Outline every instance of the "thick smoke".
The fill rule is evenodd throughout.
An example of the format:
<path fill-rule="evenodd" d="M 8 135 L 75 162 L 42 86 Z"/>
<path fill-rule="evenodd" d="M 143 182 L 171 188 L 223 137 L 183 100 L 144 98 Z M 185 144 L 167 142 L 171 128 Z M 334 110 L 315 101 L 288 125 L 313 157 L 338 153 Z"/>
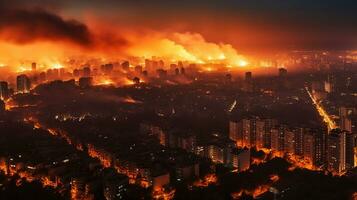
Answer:
<path fill-rule="evenodd" d="M 86 46 L 93 43 L 91 34 L 86 25 L 74 20 L 66 20 L 57 15 L 53 14 L 41 9 L 29 10 L 7 9 L 0 9 L 0 39 L 10 41 L 21 44 L 25 44 L 40 40 L 56 41 L 63 42 L 63 41 Z"/>

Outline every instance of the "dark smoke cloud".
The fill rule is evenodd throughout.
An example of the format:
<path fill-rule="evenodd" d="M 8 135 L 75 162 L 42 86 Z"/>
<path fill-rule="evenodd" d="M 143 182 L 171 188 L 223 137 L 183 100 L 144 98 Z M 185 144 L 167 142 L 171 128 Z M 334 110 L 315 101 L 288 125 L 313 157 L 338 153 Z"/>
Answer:
<path fill-rule="evenodd" d="M 40 9 L 27 10 L 23 9 L 5 9 L 0 7 L 0 39 L 6 40 L 22 44 L 30 43 L 39 40 L 43 40 L 63 42 L 70 42 L 75 44 L 87 46 L 93 44 L 92 35 L 86 25 L 74 20 L 66 20 L 59 16 Z"/>

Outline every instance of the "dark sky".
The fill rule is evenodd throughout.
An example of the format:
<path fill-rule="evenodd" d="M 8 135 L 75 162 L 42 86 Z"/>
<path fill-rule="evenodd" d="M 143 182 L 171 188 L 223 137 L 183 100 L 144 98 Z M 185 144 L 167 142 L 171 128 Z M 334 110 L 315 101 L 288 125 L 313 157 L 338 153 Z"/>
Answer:
<path fill-rule="evenodd" d="M 41 8 L 53 14 L 58 15 L 66 19 L 74 19 L 81 23 L 86 24 L 90 27 L 92 19 L 124 29 L 146 29 L 167 32 L 173 31 L 182 32 L 195 32 L 200 33 L 210 41 L 232 43 L 238 50 L 257 51 L 292 49 L 357 49 L 357 0 L 195 0 L 91 0 L 67 0 L 63 1 L 53 0 L 0 0 L 0 9 L 24 9 L 29 10 Z"/>

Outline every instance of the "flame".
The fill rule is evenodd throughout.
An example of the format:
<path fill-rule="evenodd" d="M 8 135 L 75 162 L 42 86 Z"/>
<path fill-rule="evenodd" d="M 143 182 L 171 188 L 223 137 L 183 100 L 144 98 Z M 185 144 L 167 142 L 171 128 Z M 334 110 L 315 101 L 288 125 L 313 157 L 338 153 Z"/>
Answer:
<path fill-rule="evenodd" d="M 136 104 L 143 103 L 140 101 L 136 100 L 129 96 L 128 96 L 122 101 L 126 103 Z"/>
<path fill-rule="evenodd" d="M 269 181 L 270 179 L 269 183 L 261 185 L 258 186 L 251 190 L 245 189 L 243 189 L 237 192 L 232 193 L 231 195 L 233 199 L 239 199 L 243 194 L 244 193 L 253 196 L 254 199 L 263 194 L 267 192 L 272 185 L 273 183 L 277 182 L 280 178 L 278 175 L 274 174 L 272 174 L 271 176 L 270 174 Z"/>
<path fill-rule="evenodd" d="M 96 77 L 94 85 L 101 85 L 105 86 L 114 85 L 115 83 L 112 79 L 105 77 Z"/>
<path fill-rule="evenodd" d="M 210 185 L 211 184 L 215 184 L 217 181 L 218 180 L 216 175 L 214 174 L 209 174 L 204 177 L 204 178 L 194 182 L 193 185 L 197 187 L 206 187 Z"/>
<path fill-rule="evenodd" d="M 112 35 L 118 35 L 128 41 L 128 46 L 124 49 L 120 49 L 121 54 L 118 55 L 118 49 L 108 45 L 104 46 L 99 44 L 89 48 L 84 49 L 80 47 L 65 43 L 59 45 L 57 42 L 39 41 L 27 44 L 14 44 L 9 41 L 0 41 L 0 46 L 4 47 L 0 49 L 0 59 L 1 67 L 8 68 L 11 73 L 22 73 L 32 71 L 31 63 L 37 62 L 37 71 L 41 70 L 67 68 L 73 69 L 80 67 L 77 62 L 85 64 L 94 59 L 99 59 L 103 62 L 98 64 L 104 64 L 109 61 L 117 61 L 123 59 L 139 58 L 131 60 L 130 66 L 144 63 L 144 59 L 148 59 L 157 58 L 165 61 L 166 69 L 170 63 L 180 61 L 202 65 L 215 64 L 221 64 L 227 67 L 248 67 L 250 62 L 245 56 L 238 54 L 237 50 L 229 44 L 209 42 L 200 33 L 177 33 L 179 32 L 168 33 L 148 32 L 146 36 L 138 33 L 122 34 L 117 30 L 112 30 Z M 77 61 L 75 64 L 70 62 L 74 60 Z M 215 67 L 211 66 L 213 71 Z M 89 62 L 89 64 L 97 64 Z"/>
<path fill-rule="evenodd" d="M 176 190 L 174 189 L 166 191 L 164 188 L 158 188 L 154 190 L 152 194 L 152 198 L 154 199 L 163 200 L 169 200 L 174 199 L 174 197 Z"/>

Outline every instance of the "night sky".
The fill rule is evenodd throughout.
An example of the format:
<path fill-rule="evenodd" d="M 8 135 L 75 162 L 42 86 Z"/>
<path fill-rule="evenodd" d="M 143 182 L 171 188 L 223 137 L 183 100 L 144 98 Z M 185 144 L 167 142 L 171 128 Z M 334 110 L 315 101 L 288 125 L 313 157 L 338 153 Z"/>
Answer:
<path fill-rule="evenodd" d="M 67 0 L 63 1 L 49 0 L 0 0 L 0 7 L 2 11 L 0 15 L 0 32 L 5 30 L 14 21 L 22 26 L 27 23 L 33 25 L 40 22 L 51 27 L 52 21 L 33 20 L 34 18 L 29 15 L 23 19 L 11 19 L 18 18 L 17 14 L 12 14 L 17 10 L 35 12 L 39 10 L 53 17 L 58 17 L 57 21 L 62 20 L 66 22 L 70 19 L 76 20 L 76 24 L 84 27 L 79 27 L 58 23 L 63 26 L 65 30 L 60 28 L 56 29 L 57 25 L 51 28 L 54 32 L 58 31 L 70 35 L 68 39 L 73 40 L 77 37 L 86 37 L 81 39 L 81 43 L 89 42 L 86 28 L 91 29 L 93 23 L 118 28 L 124 30 L 170 32 L 192 32 L 202 34 L 208 41 L 230 43 L 237 49 L 241 51 L 261 51 L 295 49 L 328 49 L 332 50 L 349 49 L 357 49 L 357 0 L 203 0 L 181 0 L 177 1 L 157 0 L 146 1 L 142 0 L 91 0 L 85 1 L 79 0 L 73 1 Z M 47 37 L 45 33 L 39 36 L 30 33 L 30 37 Z M 21 42 L 23 38 L 15 38 L 16 42 Z M 31 40 L 31 38 L 25 38 L 24 40 Z M 69 33 L 73 27 L 73 33 Z"/>

